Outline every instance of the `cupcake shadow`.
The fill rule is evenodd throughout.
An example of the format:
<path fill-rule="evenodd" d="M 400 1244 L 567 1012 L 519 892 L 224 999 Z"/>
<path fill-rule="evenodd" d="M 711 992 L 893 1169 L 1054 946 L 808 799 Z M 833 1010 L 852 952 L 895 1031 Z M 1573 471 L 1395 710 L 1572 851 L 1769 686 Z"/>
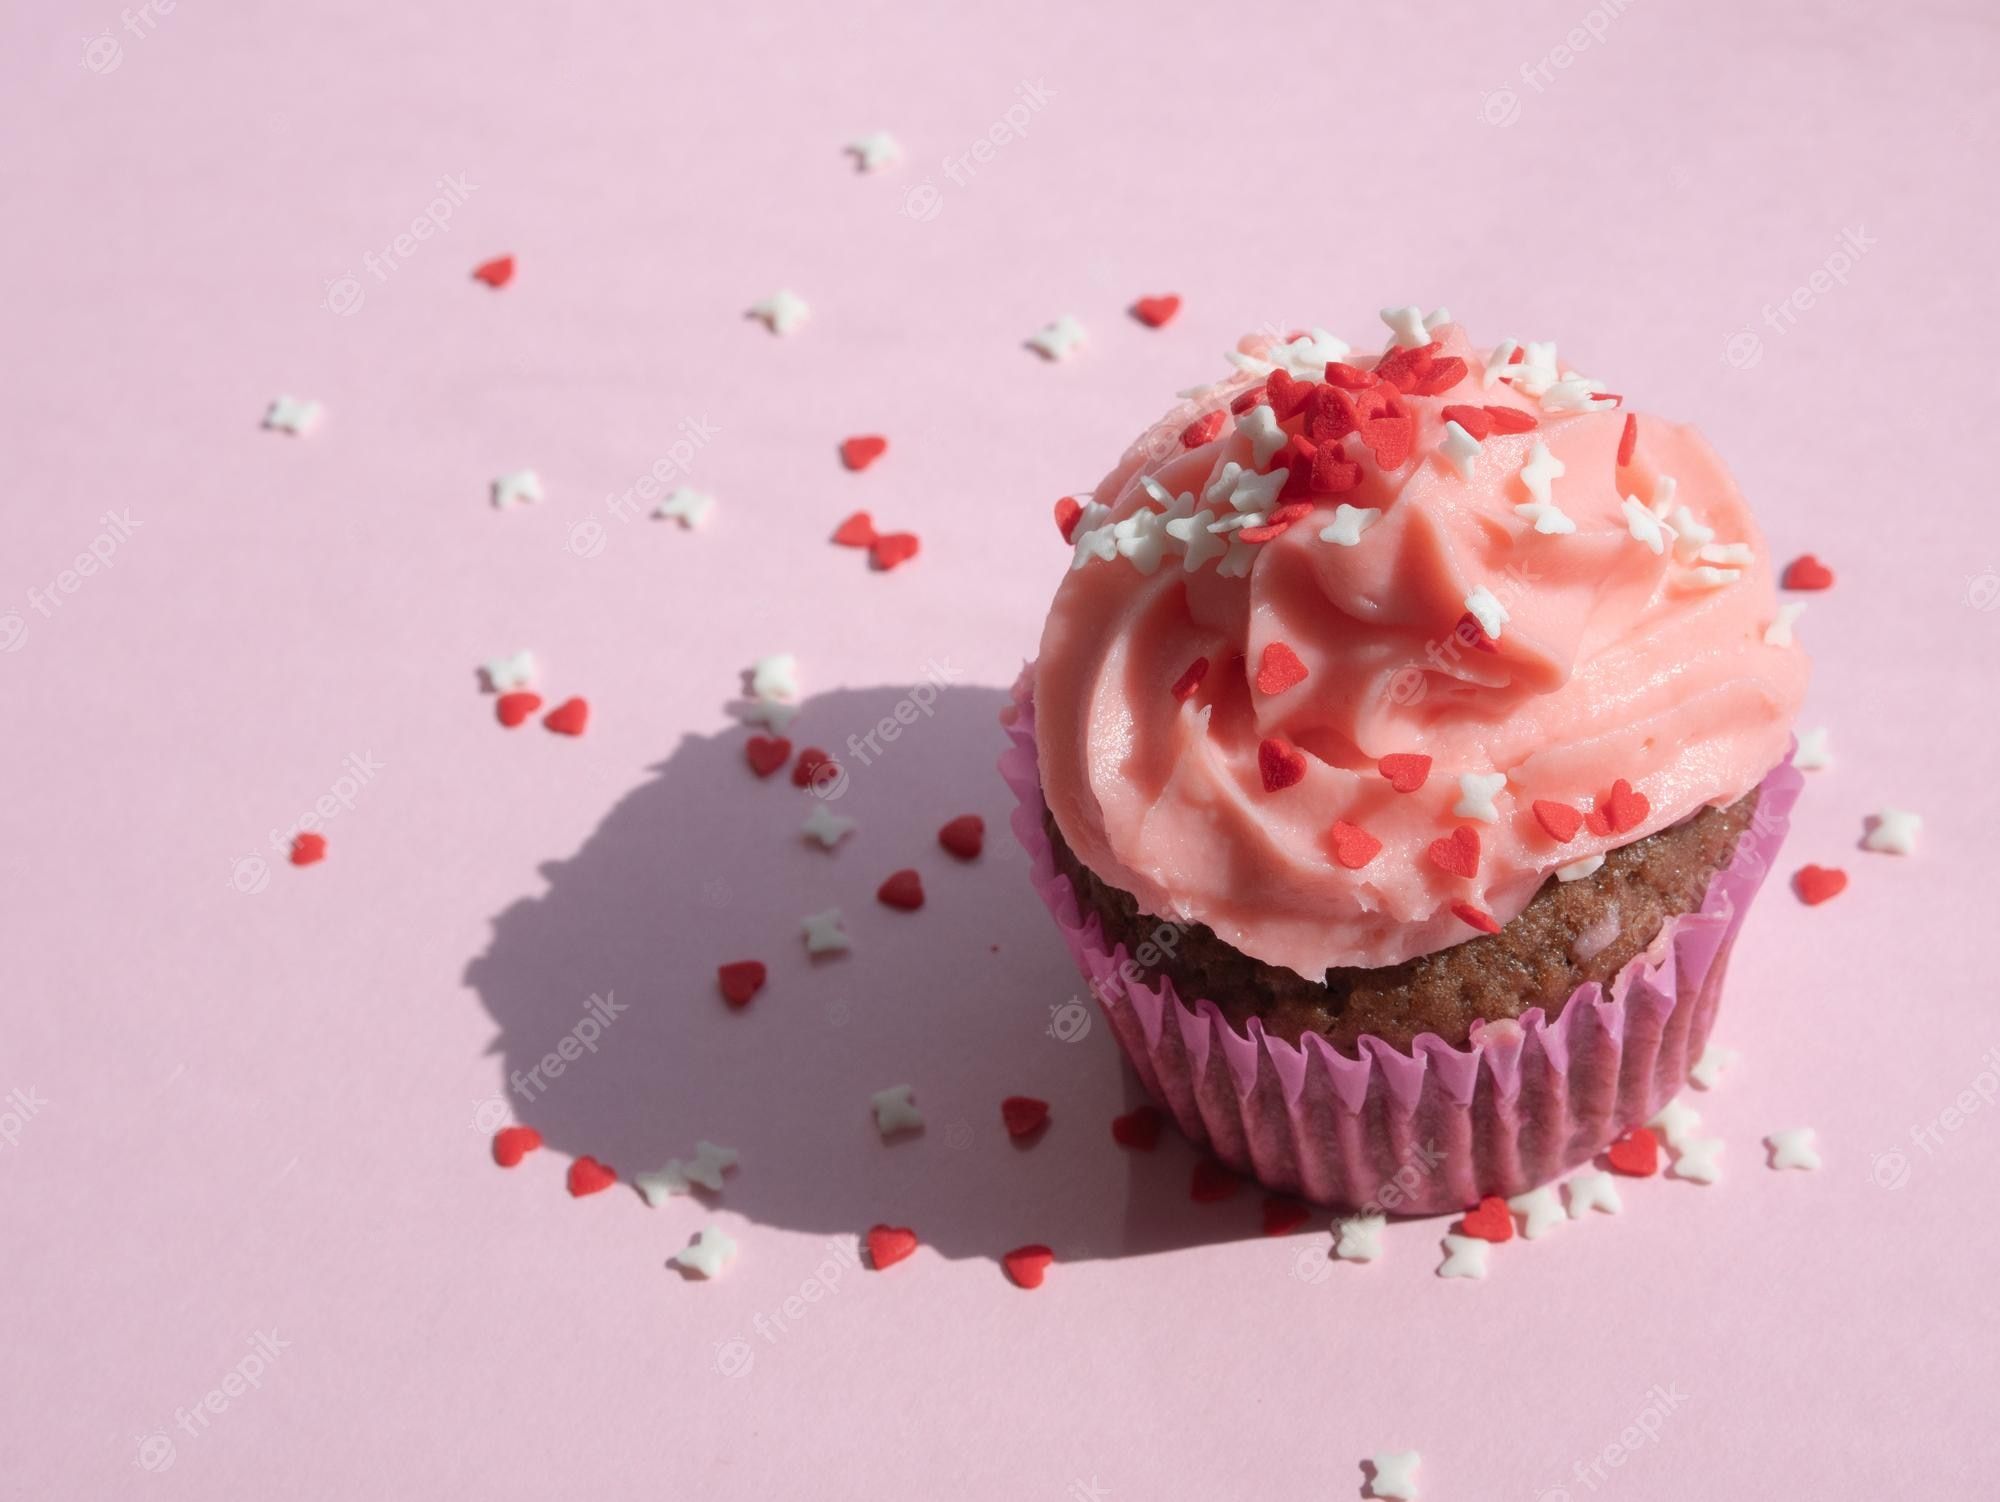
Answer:
<path fill-rule="evenodd" d="M 925 1246 L 947 1257 L 995 1259 L 1021 1244 L 1047 1243 L 1061 1262 L 1116 1258 L 1261 1235 L 1261 1192 L 1246 1182 L 1224 1200 L 1196 1203 L 1190 1191 L 1200 1155 L 1168 1126 L 1151 1152 L 1119 1147 L 1110 1123 L 1144 1099 L 1034 891 L 1008 822 L 1014 800 L 996 773 L 1005 690 L 925 681 L 914 686 L 843 690 L 807 699 L 786 733 L 795 748 L 831 752 L 845 773 L 821 791 L 794 786 L 789 767 L 761 780 L 745 761 L 750 729 L 687 738 L 614 806 L 575 854 L 539 867 L 543 888 L 503 910 L 465 977 L 498 1028 L 496 1091 L 514 1120 L 538 1129 L 547 1152 L 611 1165 L 637 1213 L 658 1215 L 673 1250 L 718 1209 L 751 1222 L 852 1241 L 876 1223 L 911 1227 Z M 704 1139 L 741 1154 L 720 1194 L 674 1199 L 651 1211 L 631 1186 L 635 1176 L 693 1156 Z M 912 1086 L 924 1127 L 884 1140 L 877 1131 L 870 1095 L 903 1084 Z M 733 1010 L 719 993 L 717 966 L 751 958 L 768 966 L 768 982 L 747 1006 Z M 1016 1094 L 1049 1102 L 1049 1124 L 1025 1142 L 1007 1136 L 1000 1102 Z M 838 907 L 850 952 L 808 957 L 801 919 Z M 985 820 L 984 850 L 968 861 L 939 846 L 939 827 L 967 812 Z M 913 912 L 877 901 L 882 881 L 904 868 L 918 872 L 925 901 Z M 814 807 L 856 824 L 831 850 L 801 832 Z"/>

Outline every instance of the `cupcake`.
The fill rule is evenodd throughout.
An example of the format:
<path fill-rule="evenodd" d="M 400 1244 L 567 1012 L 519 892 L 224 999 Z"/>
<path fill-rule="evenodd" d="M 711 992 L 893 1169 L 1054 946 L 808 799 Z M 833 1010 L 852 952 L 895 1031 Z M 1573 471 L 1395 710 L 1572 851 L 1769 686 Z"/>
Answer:
<path fill-rule="evenodd" d="M 1767 549 L 1723 464 L 1693 429 L 1632 411 L 1602 383 L 1561 366 L 1552 343 L 1474 348 L 1446 313 L 1387 310 L 1388 348 L 1363 356 L 1326 332 L 1241 342 L 1229 378 L 1191 394 L 1129 450 L 1087 501 L 1057 508 L 1073 558 L 1016 697 L 1006 771 L 1037 883 L 1143 1085 L 1190 1137 L 1272 1189 L 1335 1205 L 1443 1212 L 1548 1182 L 1652 1116 L 1682 1086 L 1710 1031 L 1732 942 L 1781 838 L 1800 783 L 1787 754 L 1808 665 L 1777 605 Z"/>

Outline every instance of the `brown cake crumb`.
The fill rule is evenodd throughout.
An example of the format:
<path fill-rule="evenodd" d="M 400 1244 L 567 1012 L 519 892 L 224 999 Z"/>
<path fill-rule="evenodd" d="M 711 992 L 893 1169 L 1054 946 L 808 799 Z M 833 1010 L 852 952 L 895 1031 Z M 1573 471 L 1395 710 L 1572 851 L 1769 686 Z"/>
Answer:
<path fill-rule="evenodd" d="M 1755 813 L 1756 791 L 1728 806 L 1704 809 L 1682 823 L 1607 854 L 1604 865 L 1589 878 L 1565 883 L 1551 878 L 1517 917 L 1500 931 L 1388 967 L 1330 969 L 1321 984 L 1243 955 L 1200 924 L 1179 931 L 1172 954 L 1154 969 L 1171 977 L 1184 998 L 1211 998 L 1239 1031 L 1255 1015 L 1270 1034 L 1295 1042 L 1307 1032 L 1318 1032 L 1343 1053 L 1356 1056 L 1359 1037 L 1375 1035 L 1406 1051 L 1425 1032 L 1462 1047 L 1476 1022 L 1516 1018 L 1537 1006 L 1553 1019 L 1579 984 L 1606 981 L 1656 938 L 1667 919 L 1699 908 L 1714 874 L 1728 863 Z M 1100 914 L 1107 940 L 1137 954 L 1141 944 L 1157 938 L 1165 920 L 1140 912 L 1136 900 L 1082 868 L 1052 820 L 1044 815 L 1059 869 L 1075 884 L 1082 909 Z"/>

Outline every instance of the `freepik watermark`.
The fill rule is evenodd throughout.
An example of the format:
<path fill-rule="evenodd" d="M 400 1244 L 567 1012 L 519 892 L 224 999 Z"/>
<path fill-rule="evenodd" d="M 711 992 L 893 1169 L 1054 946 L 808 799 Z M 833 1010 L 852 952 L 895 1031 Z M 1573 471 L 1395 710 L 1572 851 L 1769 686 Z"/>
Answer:
<path fill-rule="evenodd" d="M 550 1082 L 561 1077 L 568 1065 L 580 1061 L 586 1052 L 594 1055 L 604 1033 L 630 1006 L 615 1002 L 615 992 L 599 996 L 594 993 L 584 1002 L 584 1014 L 575 1026 L 559 1040 L 554 1049 L 525 1073 L 517 1069 L 509 1075 L 511 1088 L 525 1101 L 533 1101 L 548 1090 Z"/>
<path fill-rule="evenodd" d="M 1340 1220 L 1382 1218 L 1395 1213 L 1415 1198 L 1420 1187 L 1446 1160 L 1432 1139 L 1411 1145 L 1404 1153 L 1395 1172 L 1382 1182 L 1373 1196 L 1354 1211 L 1340 1216 Z M 1332 1259 L 1323 1243 L 1305 1243 L 1299 1247 L 1292 1260 L 1292 1275 L 1308 1285 L 1322 1282 L 1331 1275 Z"/>
<path fill-rule="evenodd" d="M 377 285 L 385 284 L 424 243 L 449 231 L 453 215 L 479 187 L 463 172 L 443 175 L 432 184 L 433 195 L 422 212 L 411 221 L 409 229 L 398 235 L 382 249 L 363 252 L 361 263 Z M 352 271 L 327 280 L 322 301 L 329 310 L 345 318 L 358 311 L 366 300 L 367 285 Z"/>
<path fill-rule="evenodd" d="M 1523 63 L 1518 73 L 1522 81 L 1538 96 L 1557 81 L 1555 76 L 1571 67 L 1582 54 L 1604 43 L 1614 23 L 1630 8 L 1634 0 L 1603 0 L 1591 7 L 1554 47 L 1534 61 Z M 1510 84 L 1482 95 L 1481 116 L 1489 125 L 1504 128 L 1517 122 L 1522 112 L 1522 98 Z"/>
<path fill-rule="evenodd" d="M 1404 706 L 1418 704 L 1426 695 L 1431 672 L 1454 676 L 1457 667 L 1471 653 L 1492 651 L 1491 642 L 1477 619 L 1468 610 L 1444 638 L 1427 641 L 1423 652 L 1424 664 L 1409 663 L 1391 672 L 1382 689 L 1383 697 L 1393 705 Z M 1522 597 L 1541 580 L 1542 575 L 1531 566 L 1517 561 L 1508 564 L 1487 591 L 1504 615 L 1509 605 Z"/>
<path fill-rule="evenodd" d="M 933 659 L 926 662 L 921 677 L 876 724 L 864 733 L 850 734 L 846 741 L 846 759 L 829 759 L 812 770 L 807 783 L 813 795 L 828 802 L 840 799 L 851 785 L 851 767 L 865 770 L 886 754 L 902 736 L 904 731 L 933 716 L 941 693 L 964 678 L 964 669 Z"/>
<path fill-rule="evenodd" d="M 822 1303 L 839 1291 L 843 1279 L 861 1269 L 860 1245 L 850 1238 L 832 1237 L 825 1242 L 821 1259 L 796 1290 L 772 1310 L 754 1315 L 750 1328 L 767 1346 L 778 1346 L 796 1331 L 818 1303 Z M 719 1374 L 733 1379 L 747 1374 L 754 1366 L 757 1350 L 746 1337 L 737 1336 L 716 1345 L 714 1363 Z"/>
<path fill-rule="evenodd" d="M 1588 1493 L 1593 1493 L 1636 1453 L 1658 1442 L 1669 1418 L 1691 1399 L 1676 1386 L 1655 1386 L 1644 1393 L 1639 1413 L 1599 1450 L 1575 1462 L 1570 1479 Z M 1536 1502 L 1573 1502 L 1578 1494 L 1567 1481 L 1540 1492 Z"/>
<path fill-rule="evenodd" d="M 214 1388 L 205 1393 L 194 1406 L 176 1408 L 171 1426 L 192 1440 L 205 1436 L 215 1419 L 225 1413 L 250 1390 L 260 1389 L 267 1371 L 291 1345 L 274 1329 L 254 1332 L 246 1339 L 252 1351 L 230 1368 Z M 171 1468 L 178 1456 L 176 1441 L 164 1426 L 138 1438 L 134 1464 L 146 1471 L 158 1474 Z"/>
<path fill-rule="evenodd" d="M 112 570 L 121 550 L 143 524 L 127 509 L 104 512 L 98 519 L 99 530 L 68 567 L 58 572 L 47 584 L 29 588 L 27 606 L 44 620 L 52 620 L 71 597 L 79 592 L 87 579 Z M 17 652 L 27 641 L 30 624 L 22 613 L 10 612 L 0 616 L 0 653 Z"/>
<path fill-rule="evenodd" d="M 27 1124 L 47 1108 L 49 1102 L 39 1094 L 34 1086 L 14 1088 L 5 1098 L 0 1098 L 0 1151 L 19 1146 L 22 1134 Z"/>
<path fill-rule="evenodd" d="M 1950 1103 L 1928 1121 L 1913 1125 L 1909 1131 L 1913 1143 L 1927 1160 L 1951 1143 L 1973 1115 L 2000 1102 L 2000 1046 L 1994 1046 L 1979 1059 L 1980 1069 Z M 1905 1153 L 1894 1150 L 1871 1157 L 1870 1172 L 1878 1186 L 1898 1190 L 1910 1180 L 1913 1162 Z"/>
<path fill-rule="evenodd" d="M 1761 308 L 1761 323 L 1775 336 L 1784 334 L 1797 326 L 1801 315 L 1811 310 L 1837 287 L 1844 287 L 1856 267 L 1878 241 L 1862 226 L 1843 228 L 1833 250 L 1821 264 L 1784 297 Z M 1722 356 L 1725 364 L 1737 369 L 1752 369 L 1760 362 L 1765 352 L 1764 339 L 1754 325 L 1748 325 L 1726 336 Z"/>
<path fill-rule="evenodd" d="M 970 185 L 1007 145 L 1026 139 L 1038 116 L 1057 92 L 1044 83 L 1023 81 L 1015 88 L 1015 97 L 995 120 L 959 154 L 943 159 L 940 169 L 949 185 L 962 189 Z M 939 216 L 944 204 L 945 191 L 928 175 L 905 191 L 900 213 L 918 222 L 930 222 Z"/>
<path fill-rule="evenodd" d="M 668 446 L 667 453 L 653 462 L 649 469 L 623 491 L 606 495 L 603 509 L 613 520 L 628 523 L 645 515 L 658 516 L 657 506 L 689 477 L 698 454 L 709 445 L 722 430 L 705 417 L 682 419 L 678 425 L 679 436 Z M 565 536 L 564 549 L 579 558 L 592 559 L 604 552 L 609 540 L 609 530 L 594 517 L 587 516 L 572 525 Z"/>
<path fill-rule="evenodd" d="M 108 76 L 120 67 L 124 59 L 123 45 L 114 29 L 107 28 L 96 36 L 86 39 L 80 65 L 97 76 Z M 157 30 L 162 18 L 175 12 L 177 0 L 146 0 L 143 4 L 120 11 L 120 28 L 136 40 L 145 40 Z"/>
<path fill-rule="evenodd" d="M 329 821 L 343 812 L 352 812 L 361 791 L 370 785 L 386 764 L 373 758 L 370 752 L 350 753 L 342 764 L 342 770 L 327 791 L 286 830 L 271 829 L 267 840 L 274 851 L 285 854 L 298 834 L 318 831 Z"/>

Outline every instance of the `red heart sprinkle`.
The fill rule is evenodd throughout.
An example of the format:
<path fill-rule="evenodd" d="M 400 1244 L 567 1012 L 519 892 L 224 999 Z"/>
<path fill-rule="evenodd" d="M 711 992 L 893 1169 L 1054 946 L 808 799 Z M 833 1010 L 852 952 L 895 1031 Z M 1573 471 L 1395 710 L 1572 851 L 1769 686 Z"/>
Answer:
<path fill-rule="evenodd" d="M 1377 384 L 1378 379 L 1375 374 L 1343 362 L 1329 362 L 1324 369 L 1325 380 L 1336 388 L 1349 391 L 1365 389 Z"/>
<path fill-rule="evenodd" d="M 1659 1141 L 1654 1132 L 1647 1127 L 1638 1127 L 1627 1132 L 1615 1140 L 1607 1150 L 1608 1166 L 1616 1173 L 1636 1177 L 1651 1176 L 1657 1172 L 1659 1159 Z"/>
<path fill-rule="evenodd" d="M 510 1168 L 518 1165 L 527 1153 L 542 1147 L 542 1139 L 538 1131 L 532 1127 L 515 1125 L 503 1128 L 494 1137 L 492 1143 L 492 1156 L 499 1166 Z"/>
<path fill-rule="evenodd" d="M 1310 1209 L 1298 1201 L 1279 1196 L 1267 1196 L 1263 1202 L 1262 1219 L 1263 1234 L 1267 1236 L 1282 1236 L 1296 1229 L 1310 1218 Z"/>
<path fill-rule="evenodd" d="M 876 1271 L 885 1270 L 912 1255 L 919 1244 L 916 1234 L 911 1228 L 877 1224 L 869 1229 L 865 1237 L 871 1264 Z"/>
<path fill-rule="evenodd" d="M 849 437 L 841 443 L 839 452 L 842 462 L 848 470 L 858 472 L 866 469 L 886 452 L 889 443 L 886 438 L 878 435 Z"/>
<path fill-rule="evenodd" d="M 1346 869 L 1357 870 L 1367 866 L 1382 849 L 1382 841 L 1344 819 L 1332 825 L 1328 835 L 1329 846 L 1337 863 Z"/>
<path fill-rule="evenodd" d="M 1583 822 L 1583 814 L 1569 805 L 1546 800 L 1535 800 L 1531 806 L 1533 815 L 1542 828 L 1558 843 L 1565 843 L 1574 837 Z"/>
<path fill-rule="evenodd" d="M 1259 691 L 1267 695 L 1277 695 L 1305 680 L 1309 671 L 1288 644 L 1278 641 L 1266 644 L 1255 681 Z"/>
<path fill-rule="evenodd" d="M 1493 934 L 1500 932 L 1501 926 L 1495 918 L 1484 910 L 1469 902 L 1458 902 L 1451 905 L 1451 912 L 1463 922 L 1482 933 Z"/>
<path fill-rule="evenodd" d="M 983 848 L 984 820 L 976 814 L 966 814 L 954 818 L 940 828 L 937 841 L 947 851 L 960 859 L 969 861 L 978 858 Z"/>
<path fill-rule="evenodd" d="M 1481 406 L 1457 405 L 1448 405 L 1441 410 L 1440 417 L 1447 422 L 1456 422 L 1470 436 L 1476 440 L 1483 440 L 1490 435 L 1494 427 L 1493 417 L 1487 409 Z"/>
<path fill-rule="evenodd" d="M 1636 448 L 1637 434 L 1637 419 L 1635 413 L 1628 413 L 1624 421 L 1617 451 L 1616 464 L 1621 467 L 1630 465 Z"/>
<path fill-rule="evenodd" d="M 1502 405 L 1488 405 L 1484 409 L 1492 420 L 1494 432 L 1505 434 L 1513 434 L 1535 430 L 1538 426 L 1538 419 L 1534 414 L 1521 409 Z"/>
<path fill-rule="evenodd" d="M 1360 438 L 1383 470 L 1395 470 L 1408 460 L 1413 444 L 1414 424 L 1408 416 L 1385 416 L 1368 419 L 1360 425 Z"/>
<path fill-rule="evenodd" d="M 885 905 L 907 911 L 914 911 L 923 907 L 925 898 L 919 873 L 914 868 L 905 868 L 895 872 L 881 884 L 877 893 L 878 900 Z"/>
<path fill-rule="evenodd" d="M 1378 762 L 1378 771 L 1398 793 L 1410 793 L 1418 790 L 1425 784 L 1432 766 L 1432 758 L 1428 755 L 1397 753 L 1382 757 Z"/>
<path fill-rule="evenodd" d="M 1028 1244 L 1003 1254 L 1002 1263 L 1009 1277 L 1024 1290 L 1042 1287 L 1046 1271 L 1054 1259 L 1052 1249 L 1042 1244 Z"/>
<path fill-rule="evenodd" d="M 1841 869 L 1808 864 L 1800 868 L 1794 875 L 1793 884 L 1798 896 L 1808 905 L 1819 905 L 1845 890 L 1849 879 L 1847 873 Z"/>
<path fill-rule="evenodd" d="M 1178 701 L 1184 701 L 1194 693 L 1207 674 L 1210 665 L 1208 657 L 1199 657 L 1193 661 L 1171 687 L 1172 696 Z"/>
<path fill-rule="evenodd" d="M 1155 1106 L 1145 1105 L 1112 1120 L 1111 1129 L 1114 1139 L 1120 1146 L 1137 1151 L 1152 1151 L 1161 1137 L 1164 1121 L 1162 1113 Z"/>
<path fill-rule="evenodd" d="M 864 510 L 855 512 L 844 520 L 832 535 L 831 540 L 838 545 L 857 548 L 866 548 L 874 543 L 878 535 L 869 512 Z"/>
<path fill-rule="evenodd" d="M 584 731 L 588 720 L 589 708 L 587 701 L 579 696 L 567 700 L 549 713 L 543 720 L 545 728 L 553 732 L 570 736 L 580 736 Z"/>
<path fill-rule="evenodd" d="M 1344 495 L 1360 484 L 1362 477 L 1362 467 L 1358 461 L 1349 459 L 1339 441 L 1335 440 L 1321 444 L 1315 455 L 1308 488 L 1314 495 Z"/>
<path fill-rule="evenodd" d="M 1193 1172 L 1190 1188 L 1191 1198 L 1198 1203 L 1212 1203 L 1231 1198 L 1241 1186 L 1241 1180 L 1220 1162 L 1213 1159 L 1204 1159 L 1197 1163 Z"/>
<path fill-rule="evenodd" d="M 1357 401 L 1348 391 L 1332 386 L 1315 387 L 1305 407 L 1305 433 L 1316 446 L 1335 443 L 1356 430 L 1361 415 Z"/>
<path fill-rule="evenodd" d="M 506 286 L 512 279 L 515 271 L 515 262 L 513 256 L 505 255 L 488 260 L 476 267 L 472 274 L 474 278 L 495 289 Z"/>
<path fill-rule="evenodd" d="M 1782 587 L 1789 590 L 1809 591 L 1829 588 L 1834 582 L 1834 574 L 1813 555 L 1805 554 L 1794 560 L 1786 568 L 1782 577 Z"/>
<path fill-rule="evenodd" d="M 513 691 L 499 696 L 496 702 L 496 716 L 500 724 L 508 729 L 517 727 L 538 710 L 543 702 L 540 695 L 529 691 Z"/>
<path fill-rule="evenodd" d="M 1295 415 L 1311 395 L 1315 383 L 1298 381 L 1282 367 L 1273 371 L 1267 379 L 1266 392 L 1274 415 L 1281 423 Z"/>
<path fill-rule="evenodd" d="M 1046 1101 L 1026 1096 L 1010 1096 L 1001 1101 L 1001 1113 L 1007 1134 L 1017 1140 L 1029 1137 L 1042 1130 L 1049 1120 L 1050 1108 Z"/>
<path fill-rule="evenodd" d="M 1232 414 L 1240 416 L 1247 412 L 1253 407 L 1267 401 L 1267 393 L 1265 388 L 1261 386 L 1240 394 L 1231 401 L 1230 410 Z"/>
<path fill-rule="evenodd" d="M 784 766 L 790 757 L 792 746 L 788 738 L 754 735 L 745 744 L 745 758 L 752 769 L 759 778 L 768 777 Z"/>
<path fill-rule="evenodd" d="M 1440 869 L 1453 876 L 1469 879 L 1477 874 L 1480 851 L 1480 841 L 1477 832 L 1468 826 L 1460 826 L 1449 836 L 1433 841 L 1427 848 L 1429 859 Z"/>
<path fill-rule="evenodd" d="M 1083 506 L 1072 497 L 1065 496 L 1057 501 L 1054 508 L 1054 518 L 1065 543 L 1072 542 L 1074 530 L 1083 512 Z"/>
<path fill-rule="evenodd" d="M 1460 357 L 1452 356 L 1436 361 L 1417 375 L 1412 387 L 1415 394 L 1426 396 L 1441 395 L 1463 380 L 1467 374 L 1467 363 Z"/>
<path fill-rule="evenodd" d="M 721 993 L 730 1007 L 739 1009 L 748 1004 L 767 982 L 767 967 L 755 959 L 724 964 L 718 967 L 718 977 Z"/>
<path fill-rule="evenodd" d="M 809 747 L 801 751 L 792 771 L 792 781 L 795 786 L 803 788 L 829 785 L 838 780 L 840 773 L 839 765 L 824 749 Z"/>
<path fill-rule="evenodd" d="M 1181 300 L 1178 295 L 1169 294 L 1142 297 L 1136 301 L 1131 310 L 1137 320 L 1151 328 L 1159 328 L 1169 321 L 1180 308 Z"/>
<path fill-rule="evenodd" d="M 567 1190 L 572 1197 L 582 1197 L 600 1192 L 613 1186 L 618 1180 L 614 1169 L 585 1154 L 572 1162 L 567 1173 Z"/>
<path fill-rule="evenodd" d="M 1189 423 L 1179 437 L 1183 447 L 1192 449 L 1212 441 L 1220 434 L 1227 420 L 1227 414 L 1217 409 Z"/>
<path fill-rule="evenodd" d="M 1650 811 L 1649 799 L 1634 790 L 1628 781 L 1618 778 L 1605 799 L 1600 802 L 1599 808 L 1608 827 L 1605 832 L 1613 834 L 1625 833 L 1642 823 Z"/>
<path fill-rule="evenodd" d="M 1271 737 L 1263 741 L 1259 748 L 1259 767 L 1266 792 L 1276 792 L 1290 787 L 1303 779 L 1306 769 L 1306 761 L 1303 753 L 1283 740 Z"/>
<path fill-rule="evenodd" d="M 870 546 L 871 561 L 876 570 L 887 571 L 917 555 L 920 545 L 918 535 L 911 533 L 903 532 L 879 535 Z"/>
<path fill-rule="evenodd" d="M 1461 1229 L 1465 1235 L 1496 1244 L 1511 1240 L 1514 1234 L 1513 1218 L 1505 1199 L 1499 1196 L 1485 1196 L 1475 1209 L 1467 1211 L 1462 1218 Z"/>
<path fill-rule="evenodd" d="M 1408 393 L 1418 378 L 1428 370 L 1433 362 L 1439 345 L 1433 342 L 1421 347 L 1400 346 L 1379 359 L 1373 371 L 1379 380 Z"/>
<path fill-rule="evenodd" d="M 296 835 L 291 844 L 289 857 L 291 865 L 303 867 L 321 861 L 326 854 L 327 842 L 323 835 L 315 832 L 304 832 Z"/>

